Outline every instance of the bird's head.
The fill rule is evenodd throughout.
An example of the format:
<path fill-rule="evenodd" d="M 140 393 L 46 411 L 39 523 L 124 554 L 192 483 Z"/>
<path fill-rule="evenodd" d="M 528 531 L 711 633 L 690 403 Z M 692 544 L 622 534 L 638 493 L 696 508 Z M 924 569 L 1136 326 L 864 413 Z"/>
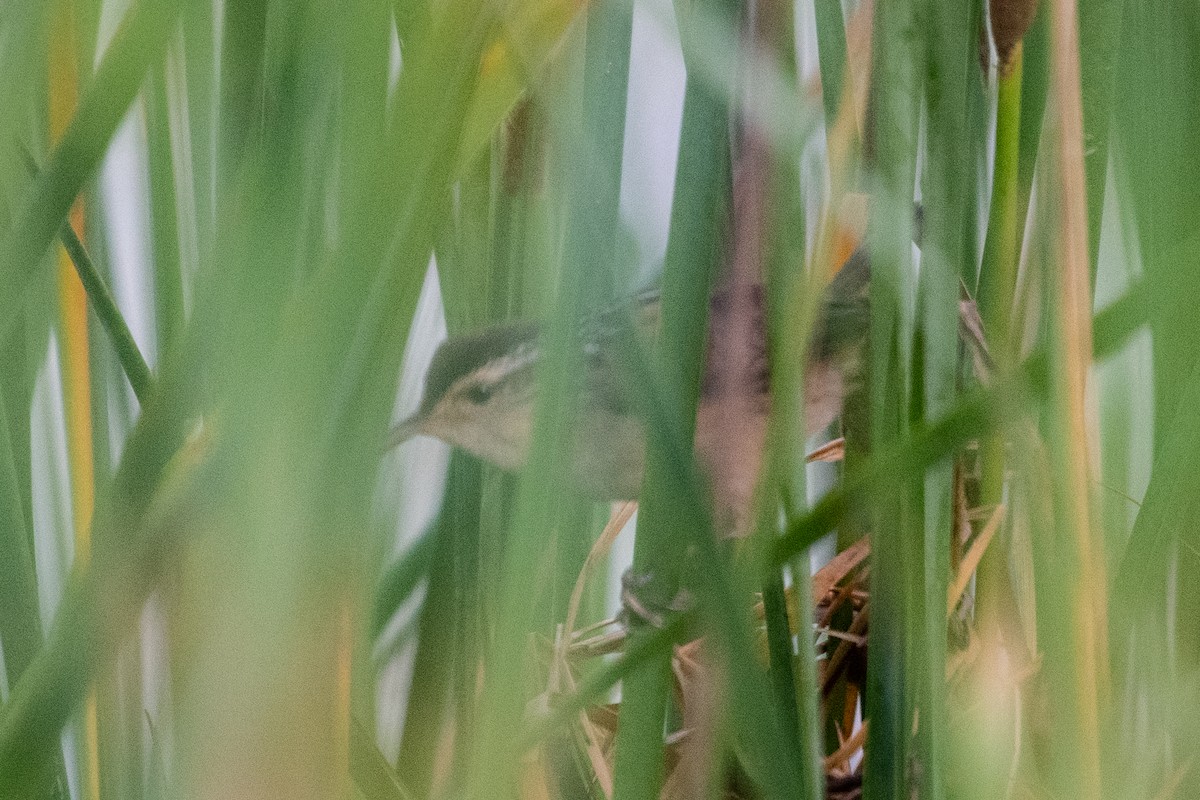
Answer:
<path fill-rule="evenodd" d="M 422 402 L 417 412 L 392 430 L 388 444 L 389 448 L 416 435 L 431 435 L 508 469 L 515 469 L 523 463 L 530 445 L 535 394 L 535 371 L 539 353 L 537 324 L 517 323 L 494 327 L 477 334 L 452 338 L 443 343 L 436 353 L 427 373 Z"/>

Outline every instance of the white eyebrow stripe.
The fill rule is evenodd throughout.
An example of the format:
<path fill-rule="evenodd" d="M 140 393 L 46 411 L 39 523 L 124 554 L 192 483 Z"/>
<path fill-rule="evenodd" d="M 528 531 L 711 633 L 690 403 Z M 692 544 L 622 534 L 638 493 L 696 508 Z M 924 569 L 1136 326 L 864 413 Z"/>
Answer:
<path fill-rule="evenodd" d="M 535 363 L 539 355 L 537 347 L 528 342 L 519 346 L 513 351 L 489 362 L 484 365 L 475 373 L 480 384 L 495 384 L 502 381 L 507 377 Z"/>

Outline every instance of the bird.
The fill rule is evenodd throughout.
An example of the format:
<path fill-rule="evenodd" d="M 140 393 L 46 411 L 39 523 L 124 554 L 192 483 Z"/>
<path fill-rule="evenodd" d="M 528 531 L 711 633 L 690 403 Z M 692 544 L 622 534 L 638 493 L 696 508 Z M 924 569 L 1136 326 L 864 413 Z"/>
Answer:
<path fill-rule="evenodd" d="M 524 321 L 501 324 L 446 340 L 436 352 L 427 371 L 419 409 L 389 432 L 386 450 L 418 434 L 436 437 L 506 470 L 517 470 L 525 463 L 530 447 L 537 394 L 536 368 L 540 354 L 538 323 Z M 766 300 L 764 286 L 755 283 L 740 295 L 749 301 L 740 305 L 731 287 L 719 288 L 710 297 L 708 341 L 696 421 L 695 452 L 727 506 L 747 507 L 758 475 L 770 406 L 770 373 L 765 324 Z M 659 324 L 660 295 L 654 290 L 635 296 L 621 308 L 606 310 L 584 324 L 582 394 L 571 453 L 571 474 L 576 487 L 597 500 L 635 500 L 643 482 L 645 456 L 643 425 L 629 399 L 629 379 L 611 348 L 615 320 L 633 317 L 635 326 L 652 333 Z M 865 249 L 859 248 L 826 286 L 817 313 L 804 368 L 804 414 L 808 436 L 823 430 L 840 415 L 845 396 L 861 379 L 861 351 L 869 326 L 868 290 L 870 269 Z M 730 450 L 729 429 L 720 430 L 728 415 L 717 400 L 720 379 L 713 357 L 735 314 L 748 307 L 754 333 L 739 390 L 745 392 L 749 414 L 734 433 L 738 445 Z"/>

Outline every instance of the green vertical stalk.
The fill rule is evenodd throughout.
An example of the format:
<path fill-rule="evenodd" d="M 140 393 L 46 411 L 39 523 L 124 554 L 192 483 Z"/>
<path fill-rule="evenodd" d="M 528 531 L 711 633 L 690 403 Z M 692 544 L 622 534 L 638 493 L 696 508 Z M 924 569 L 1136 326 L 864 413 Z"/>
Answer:
<path fill-rule="evenodd" d="M 967 84 L 966 110 L 969 159 L 967 167 L 975 177 L 969 182 L 977 188 L 964 199 L 964 214 L 969 223 L 962 263 L 958 265 L 963 286 L 976 286 L 984 235 L 977 229 L 981 206 L 986 200 L 978 189 L 986 174 L 987 148 L 990 131 L 990 113 L 986 72 L 978 66 L 978 58 L 973 56 Z M 983 30 L 983 8 L 981 3 L 973 3 L 968 30 L 975 32 Z"/>
<path fill-rule="evenodd" d="M 1087 191 L 1088 245 L 1091 285 L 1095 292 L 1100 234 L 1109 160 L 1109 135 L 1121 23 L 1124 6 L 1123 0 L 1092 0 L 1078 6 L 1079 48 L 1084 135 L 1086 146 L 1084 156 Z"/>
<path fill-rule="evenodd" d="M 755 536 L 760 548 L 771 548 L 779 534 L 780 504 L 790 518 L 806 505 L 807 490 L 805 450 L 806 432 L 802 394 L 804 360 L 797 355 L 809 351 L 811 308 L 801 300 L 805 286 L 803 270 L 803 219 L 787 218 L 782 212 L 799 210 L 799 191 L 794 170 L 777 163 L 772 177 L 774 225 L 767 233 L 777 245 L 769 258 L 767 282 L 768 320 L 766 332 L 772 366 L 772 408 L 759 483 Z M 793 592 L 803 600 L 797 620 L 799 650 L 796 654 L 786 607 L 783 569 L 777 565 L 765 565 L 762 593 L 768 643 L 770 678 L 786 735 L 794 740 L 787 743 L 798 764 L 802 783 L 811 797 L 820 797 L 824 786 L 823 770 L 819 766 L 822 751 L 814 648 L 811 635 L 810 556 L 806 549 L 790 562 Z M 787 249 L 799 237 L 800 255 Z"/>
<path fill-rule="evenodd" d="M 749 232 L 760 237 L 764 246 L 765 328 L 772 371 L 771 379 L 772 405 L 759 482 L 756 541 L 763 557 L 780 533 L 780 506 L 790 518 L 807 504 L 806 420 L 803 400 L 806 362 L 802 354 L 810 352 L 814 317 L 823 292 L 814 290 L 805 271 L 807 249 L 804 199 L 799 171 L 800 153 L 795 149 L 756 143 L 766 148 L 764 186 L 760 188 L 767 215 L 760 230 Z M 794 764 L 803 796 L 822 797 L 825 783 L 815 655 L 811 633 L 810 570 L 809 551 L 802 552 L 788 564 L 799 609 L 797 654 L 786 609 L 783 568 L 767 565 L 762 592 L 769 653 L 769 676 L 784 737 L 779 747 Z M 841 3 L 817 1 L 816 13 L 826 130 L 832 129 L 844 86 L 846 45 Z M 772 53 L 789 80 L 797 74 L 795 4 L 786 1 L 765 0 L 754 7 L 754 36 Z M 753 73 L 745 90 L 751 97 L 755 89 Z M 762 131 L 750 129 L 747 136 L 762 137 Z"/>
<path fill-rule="evenodd" d="M 971 34 L 977 17 L 968 4 L 935 0 L 924 5 L 928 21 L 924 95 L 927 115 L 923 185 L 924 217 L 921 252 L 918 368 L 913 380 L 919 384 L 920 404 L 913 413 L 926 423 L 936 422 L 955 406 L 959 368 L 959 290 L 962 265 L 973 249 L 968 245 L 977 223 L 970 200 L 978 193 L 974 167 L 971 92 L 978 80 L 977 41 Z M 949 745 L 946 692 L 947 629 L 945 606 L 950 572 L 950 548 L 953 536 L 953 459 L 945 458 L 930 466 L 919 490 L 923 514 L 918 570 L 913 569 L 919 588 L 919 615 L 909 622 L 919 684 L 916 690 L 919 716 L 915 742 L 923 783 L 920 796 L 935 800 L 945 798 Z"/>
<path fill-rule="evenodd" d="M 219 192 L 228 189 L 242 161 L 258 151 L 261 146 L 264 103 L 263 88 L 264 53 L 267 30 L 268 0 L 250 0 L 225 6 L 221 28 L 223 35 L 219 50 L 220 70 L 217 153 L 217 184 Z"/>
<path fill-rule="evenodd" d="M 0 392 L 0 640 L 3 644 L 6 683 L 11 691 L 41 646 L 42 633 L 38 607 L 36 579 L 30 541 L 9 431 L 8 415 L 4 395 Z"/>
<path fill-rule="evenodd" d="M 814 800 L 822 798 L 826 784 L 823 761 L 824 743 L 821 734 L 821 711 L 820 707 L 821 685 L 818 680 L 816 655 L 812 633 L 812 584 L 810 580 L 809 549 L 806 548 L 788 563 L 792 573 L 792 590 L 796 600 L 797 635 L 799 650 L 792 660 L 792 668 L 787 670 L 786 676 L 792 680 L 791 690 L 785 699 L 792 707 L 782 709 L 785 720 L 792 723 L 796 738 L 797 769 L 805 795 Z M 787 609 L 781 615 L 787 622 Z M 791 640 L 788 640 L 788 652 L 791 652 Z"/>
<path fill-rule="evenodd" d="M 790 560 L 797 610 L 799 651 L 795 659 L 793 673 L 795 684 L 794 690 L 798 712 L 798 752 L 801 760 L 799 768 L 802 785 L 813 800 L 823 797 L 826 782 L 823 764 L 823 740 L 821 734 L 819 699 L 820 687 L 811 621 L 814 614 L 809 576 L 805 569 L 810 565 L 809 552 L 806 548 L 799 556 Z"/>
<path fill-rule="evenodd" d="M 771 570 L 764 584 L 762 593 L 767 634 L 769 674 L 776 702 L 785 723 L 785 730 L 789 736 L 799 736 L 801 722 L 797 706 L 796 681 L 793 668 L 794 652 L 787 614 L 784 584 L 781 571 Z M 801 619 L 800 641 L 806 644 L 808 638 Z M 798 592 L 803 593 L 806 584 L 799 587 Z"/>
<path fill-rule="evenodd" d="M 187 2 L 182 11 L 179 62 L 185 66 L 184 97 L 188 111 L 188 127 L 179 132 L 191 156 L 190 160 L 181 166 L 179 176 L 187 176 L 192 192 L 179 191 L 176 198 L 186 213 L 180 214 L 180 241 L 194 241 L 198 263 L 208 263 L 212 250 L 215 217 L 216 129 L 218 58 L 215 25 L 215 4 L 204 2 Z M 188 266 L 195 268 L 198 264 L 188 261 Z"/>
<path fill-rule="evenodd" d="M 577 142 L 576 164 L 570 165 L 578 180 L 576 196 L 570 200 L 572 211 L 586 218 L 586 222 L 568 223 L 563 256 L 567 265 L 590 263 L 593 268 L 579 273 L 583 282 L 579 288 L 590 303 L 612 296 L 612 267 L 619 216 L 619 204 L 633 10 L 618 0 L 605 0 L 589 10 L 583 68 L 583 106 L 581 134 Z"/>
<path fill-rule="evenodd" d="M 474 664 L 461 662 L 457 648 L 465 621 L 455 597 L 465 576 L 458 570 L 460 538 L 478 528 L 479 500 L 479 464 L 468 454 L 456 451 L 451 457 L 443 505 L 432 531 L 432 557 L 429 563 L 428 586 L 417 626 L 417 646 L 402 738 L 396 762 L 396 770 L 408 787 L 421 797 L 429 795 L 438 750 L 450 719 L 451 686 L 457 677 L 455 671 L 463 668 L 474 676 Z M 464 736 L 470 732 L 458 730 L 455 735 Z"/>
<path fill-rule="evenodd" d="M 1044 772 L 1043 783 L 1060 795 L 1078 791 L 1080 796 L 1099 797 L 1105 781 L 1103 749 L 1104 723 L 1111 709 L 1108 686 L 1110 664 L 1107 646 L 1107 581 L 1103 571 L 1103 556 L 1091 512 L 1090 482 L 1086 479 L 1088 442 L 1084 425 L 1083 381 L 1077 376 L 1084 368 L 1072 346 L 1069 278 L 1058 277 L 1074 268 L 1061 256 L 1045 282 L 1044 297 L 1066 307 L 1050 310 L 1050 380 L 1042 418 L 1049 483 L 1045 490 L 1052 504 L 1047 526 L 1035 536 L 1038 641 L 1041 649 L 1043 678 L 1054 694 L 1044 711 L 1055 732 L 1049 745 L 1052 767 Z M 1076 279 L 1086 290 L 1087 274 Z M 1056 209 L 1068 204 L 1055 197 Z"/>
<path fill-rule="evenodd" d="M 461 777 L 470 754 L 476 723 L 476 685 L 487 612 L 496 585 L 481 582 L 481 566 L 490 556 L 483 551 L 484 518 L 497 529 L 505 518 L 501 510 L 484 503 L 486 467 L 463 452 L 452 452 L 440 526 L 449 548 L 429 576 L 442 584 L 442 595 L 436 599 L 430 593 L 422 610 L 422 629 L 427 618 L 442 629 L 417 646 L 421 669 L 443 678 L 440 693 L 417 693 L 416 680 L 430 680 L 414 669 L 414 690 L 409 693 L 409 707 L 421 702 L 440 715 L 429 720 L 424 731 L 404 731 L 404 775 L 414 774 L 412 781 L 418 794 L 428 794 L 436 753 L 436 740 L 452 735 L 453 746 L 449 774 Z M 475 330 L 493 319 L 488 307 L 496 286 L 494 207 L 502 202 L 494 197 L 494 156 L 489 152 L 477 159 L 457 183 L 457 197 L 437 249 L 437 266 L 449 333 L 453 335 Z"/>
<path fill-rule="evenodd" d="M 873 116 L 868 152 L 873 157 L 868 169 L 873 177 L 872 210 L 867 238 L 871 246 L 869 392 L 871 449 L 889 448 L 906 436 L 914 397 L 913 365 L 915 324 L 912 248 L 913 203 L 921 69 L 920 26 L 914 2 L 880 3 L 875 9 L 875 50 L 871 104 Z M 873 502 L 871 595 L 872 607 L 865 713 L 869 723 L 863 795 L 878 800 L 909 797 L 910 740 L 920 679 L 919 668 L 906 640 L 915 609 L 909 606 L 920 580 L 919 530 L 922 522 L 911 504 L 915 487 L 907 485 L 890 500 L 882 497 Z M 897 480 L 912 481 L 902 474 Z"/>
<path fill-rule="evenodd" d="M 576 147 L 565 148 L 561 153 L 577 162 L 567 166 L 578 178 L 567 193 L 569 213 L 585 216 L 588 221 L 569 217 L 560 255 L 568 270 L 582 268 L 577 275 L 581 314 L 590 315 L 613 299 L 617 276 L 623 274 L 618 246 L 619 212 L 632 29 L 632 9 L 620 0 L 606 0 L 607 8 L 588 15 L 583 52 L 581 130 Z M 511 129 L 514 164 L 506 165 L 510 170 L 518 166 L 522 175 L 507 174 L 508 181 L 518 177 L 524 184 L 521 217 L 513 231 L 520 235 L 510 243 L 521 248 L 509 254 L 522 268 L 514 277 L 521 279 L 525 303 L 540 299 L 543 309 L 549 296 L 534 297 L 535 286 L 544 293 L 554 285 L 547 274 L 538 274 L 535 269 L 555 262 L 537 252 L 551 241 L 542 218 L 548 188 L 541 186 L 547 122 L 542 107 L 526 104 L 519 129 Z M 572 488 L 561 492 L 556 503 L 553 540 L 547 550 L 551 560 L 544 560 L 547 592 L 537 610 L 539 626 L 546 630 L 551 623 L 564 619 L 571 591 L 599 530 L 597 504 Z M 574 410 L 580 414 L 593 413 L 584 403 Z"/>
<path fill-rule="evenodd" d="M 579 320 L 595 299 L 611 292 L 610 279 L 617 223 L 632 17 L 632 9 L 619 2 L 601 2 L 588 8 L 583 84 L 583 124 L 567 141 L 566 225 L 557 308 L 539 340 L 538 391 L 530 454 L 517 496 L 515 515 L 503 556 L 497 604 L 497 626 L 491 642 L 474 751 L 465 791 L 468 797 L 510 796 L 514 791 L 522 744 L 511 735 L 512 721 L 520 716 L 528 686 L 526 638 L 541 619 L 530 600 L 530 587 L 538 585 L 539 567 L 557 522 L 560 503 L 557 487 L 570 468 L 569 431 L 577 413 L 588 413 L 579 407 L 576 381 L 583 367 Z"/>
<path fill-rule="evenodd" d="M 1174 1 L 1165 5 L 1128 0 L 1121 23 L 1121 47 L 1114 114 L 1114 171 L 1123 194 L 1121 206 L 1135 223 L 1138 253 L 1150 294 L 1150 327 L 1153 337 L 1154 481 L 1166 456 L 1173 448 L 1173 420 L 1180 409 L 1191 408 L 1188 390 L 1200 341 L 1195 320 L 1194 298 L 1200 295 L 1200 272 L 1194 267 L 1196 221 L 1200 208 L 1200 166 L 1195 157 L 1195 133 L 1200 127 L 1200 94 L 1193 33 L 1199 20 L 1195 4 Z M 1150 642 L 1171 652 L 1180 675 L 1193 671 L 1200 662 L 1200 633 L 1190 621 L 1198 612 L 1200 593 L 1196 592 L 1198 570 L 1195 559 L 1182 550 L 1172 559 L 1155 564 L 1154 592 L 1173 596 L 1151 630 L 1125 633 L 1137 636 L 1140 646 Z M 1130 539 L 1129 554 L 1142 551 L 1138 541 Z M 1127 647 L 1127 640 L 1114 642 L 1115 654 Z"/>
<path fill-rule="evenodd" d="M 1018 155 L 1018 194 L 1016 218 L 1017 228 L 1016 241 L 1021 244 L 1024 240 L 1035 167 L 1038 155 L 1049 85 L 1049 3 L 1039 3 L 1034 19 L 1021 44 L 1020 53 L 1022 71 Z"/>
<path fill-rule="evenodd" d="M 1014 51 L 1009 68 L 1000 74 L 997 106 L 992 198 L 977 296 L 980 312 L 995 357 L 1005 363 L 1011 362 L 1010 320 L 1020 250 L 1018 212 L 1018 167 L 1020 156 L 1021 107 L 1023 47 L 1019 44 Z"/>
<path fill-rule="evenodd" d="M 697 79 L 689 77 L 685 92 L 675 192 L 662 285 L 662 328 L 658 361 L 664 383 L 680 404 L 668 412 L 681 421 L 691 443 L 698 399 L 707 324 L 709 288 L 720 252 L 719 235 L 728 186 L 728 118 L 726 105 Z M 617 739 L 613 797 L 617 800 L 654 800 L 661 793 L 664 766 L 663 725 L 671 688 L 670 651 L 651 657 L 623 681 L 619 730 Z M 678 510 L 673 508 L 669 456 L 647 441 L 646 470 L 633 557 L 633 572 L 651 575 L 660 596 L 671 596 L 679 586 L 682 542 L 677 526 Z M 655 634 L 653 630 L 634 630 L 634 644 Z"/>
<path fill-rule="evenodd" d="M 1000 74 L 997 107 L 992 197 L 977 296 L 981 316 L 992 353 L 1000 369 L 1006 371 L 1012 367 L 1016 353 L 1012 329 L 1017 271 L 1021 245 L 1022 222 L 1019 218 L 1022 196 L 1020 180 L 1022 87 L 1024 46 L 1018 42 L 1008 66 Z M 983 628 L 995 624 L 1005 625 L 1015 612 L 1009 587 L 1008 550 L 1003 532 L 987 551 L 977 571 L 976 606 Z M 1002 434 L 985 439 L 981 449 L 982 474 L 980 502 L 987 507 L 1001 502 L 1006 471 L 1005 442 Z"/>
<path fill-rule="evenodd" d="M 847 45 L 842 0 L 814 0 L 814 6 L 826 136 L 833 132 L 843 94 L 848 87 L 846 77 Z M 841 468 L 853 470 L 864 456 L 868 447 L 869 419 L 862 386 L 850 391 L 843 404 L 841 424 L 845 441 L 845 455 Z M 833 751 L 840 743 L 840 722 L 843 718 L 849 689 L 844 674 L 827 694 L 824 708 L 825 730 L 820 752 Z M 839 551 L 866 535 L 868 525 L 862 514 L 855 514 L 836 530 L 836 546 Z M 832 627 L 845 630 L 850 624 L 850 608 L 841 608 L 829 622 Z M 832 187 L 836 191 L 855 186 L 860 177 L 859 163 L 854 161 L 851 173 L 841 179 L 842 187 Z M 793 566 L 794 574 L 812 572 L 808 562 L 801 557 Z M 807 465 L 801 461 L 796 470 L 806 469 Z M 820 265 L 822 271 L 828 265 Z"/>
<path fill-rule="evenodd" d="M 173 346 L 180 334 L 184 320 L 183 276 L 181 268 L 176 193 L 165 69 L 160 65 L 152 69 L 147 81 L 145 94 L 147 126 L 147 148 L 154 275 L 154 289 L 157 348 L 159 353 Z"/>
<path fill-rule="evenodd" d="M 817 34 L 817 48 L 821 78 L 823 107 L 825 114 L 826 130 L 831 130 L 836 116 L 844 84 L 847 45 L 843 12 L 841 0 L 814 0 Z"/>
<path fill-rule="evenodd" d="M 452 610 L 454 638 L 450 659 L 444 650 L 441 657 L 452 662 L 450 696 L 452 718 L 445 720 L 455 733 L 449 771 L 452 776 L 465 775 L 477 729 L 477 682 L 491 605 L 497 586 L 483 582 L 483 567 L 489 557 L 485 549 L 485 518 L 498 528 L 508 520 L 501 509 L 485 502 L 489 467 L 461 453 L 451 453 L 451 458 L 467 461 L 457 471 L 455 488 L 448 487 L 444 501 L 454 517 L 453 549 L 455 584 Z M 459 181 L 460 208 L 454 224 L 459 246 L 455 250 L 459 268 L 454 280 L 443 280 L 443 302 L 453 299 L 458 308 L 453 324 L 447 311 L 447 327 L 453 334 L 494 320 L 488 310 L 496 288 L 490 276 L 494 273 L 493 251 L 495 192 L 493 159 L 486 155 L 472 172 Z"/>
<path fill-rule="evenodd" d="M 51 321 L 42 307 L 29 304 L 20 314 L 21 320 L 7 337 L 0 337 L 0 372 L 3 376 L 3 389 L 7 411 L 8 436 L 15 475 L 17 496 L 24 516 L 23 527 L 29 538 L 28 546 L 32 549 L 32 496 L 31 407 L 37 368 L 45 357 Z"/>
<path fill-rule="evenodd" d="M 553 302 L 554 272 L 561 256 L 548 246 L 556 235 L 547 232 L 546 210 L 551 189 L 545 185 L 547 124 L 543 110 L 547 90 L 544 86 L 518 103 L 507 119 L 500 147 L 496 147 L 492 158 L 491 205 L 492 258 L 479 263 L 480 286 L 491 291 L 481 299 L 483 308 L 490 309 L 496 321 L 513 316 L 545 318 Z M 553 543 L 545 549 L 546 588 L 538 610 L 541 630 L 564 618 L 567 602 L 587 555 L 603 524 L 597 525 L 598 503 L 566 487 L 558 507 Z M 590 276 L 589 303 L 605 306 L 611 293 L 613 272 L 619 272 L 619 258 L 614 249 L 611 268 Z M 621 159 L 621 153 L 605 140 L 601 157 L 608 163 Z"/>
<path fill-rule="evenodd" d="M 0 149 L 0 177 L 7 189 L 0 201 L 0 220 L 5 231 L 20 210 L 21 191 L 30 188 L 22 165 L 23 155 L 10 145 L 15 141 L 41 142 L 45 140 L 45 115 L 39 110 L 47 108 L 45 69 L 30 70 L 30 64 L 45 64 L 49 14 L 45 3 L 12 5 L 5 10 L 4 23 L 8 44 L 0 53 L 0 74 L 23 77 L 0 82 L 0 105 L 8 111 L 0 116 L 0 135 L 8 145 Z M 44 300 L 50 297 L 51 281 L 42 279 L 31 294 L 44 302 L 25 303 L 23 309 L 11 308 L 0 312 L 0 381 L 7 409 L 6 432 L 10 446 L 16 496 L 23 518 L 21 528 L 31 537 L 32 523 L 30 408 L 36 372 L 45 357 L 53 306 Z M 41 274 L 48 277 L 52 271 L 42 267 Z M 5 263 L 0 269 L 3 273 L 11 268 Z M 31 75 L 40 75 L 40 80 L 27 79 Z M 31 540 L 24 545 L 31 550 Z"/>
<path fill-rule="evenodd" d="M 658 364 L 667 392 L 679 404 L 666 412 L 681 423 L 690 447 L 700 389 L 707 324 L 709 290 L 720 257 L 723 223 L 729 188 L 728 108 L 720 96 L 690 73 L 685 91 L 675 189 L 662 289 L 662 326 Z M 663 723 L 670 692 L 670 651 L 650 658 L 623 682 L 613 795 L 618 800 L 650 800 L 659 796 L 663 779 Z M 647 441 L 647 467 L 634 550 L 633 572 L 650 575 L 662 597 L 672 595 L 680 582 L 680 558 L 685 540 L 678 528 L 681 514 L 675 504 L 678 493 L 672 482 L 672 458 Z M 634 630 L 634 644 L 656 634 L 654 630 Z"/>
<path fill-rule="evenodd" d="M 492 158 L 490 153 L 475 160 L 470 168 L 458 181 L 455 200 L 440 233 L 436 251 L 436 263 L 448 333 L 452 336 L 471 331 L 492 321 L 488 308 L 490 277 L 495 270 L 489 268 L 493 260 L 493 178 Z"/>

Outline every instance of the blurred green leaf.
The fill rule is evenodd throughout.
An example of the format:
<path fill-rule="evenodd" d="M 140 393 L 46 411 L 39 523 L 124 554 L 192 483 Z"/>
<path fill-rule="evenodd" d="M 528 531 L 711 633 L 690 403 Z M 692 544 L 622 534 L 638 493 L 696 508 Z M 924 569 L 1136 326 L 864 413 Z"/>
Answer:
<path fill-rule="evenodd" d="M 176 3 L 139 0 L 129 10 L 99 66 L 88 90 L 81 100 L 76 115 L 36 180 L 12 227 L 0 241 L 0 338 L 6 335 L 44 253 L 66 217 L 68 209 L 96 168 L 116 128 L 133 99 L 149 66 L 162 56 L 178 7 Z"/>

